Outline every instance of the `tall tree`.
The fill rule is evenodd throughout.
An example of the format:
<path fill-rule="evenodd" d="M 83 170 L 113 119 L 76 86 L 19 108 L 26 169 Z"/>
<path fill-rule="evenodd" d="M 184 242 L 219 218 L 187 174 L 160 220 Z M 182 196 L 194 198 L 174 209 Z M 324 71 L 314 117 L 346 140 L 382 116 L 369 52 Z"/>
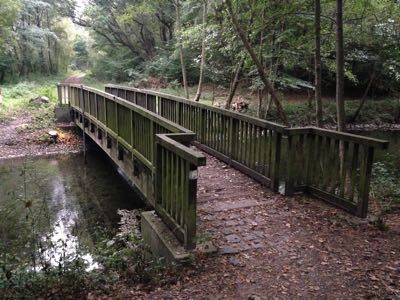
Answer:
<path fill-rule="evenodd" d="M 322 127 L 322 110 L 321 87 L 321 5 L 320 0 L 315 0 L 315 58 L 315 91 L 316 113 L 316 123 L 318 127 Z"/>
<path fill-rule="evenodd" d="M 253 48 L 248 40 L 246 35 L 241 26 L 233 10 L 232 4 L 231 0 L 224 0 L 233 25 L 243 43 L 251 58 L 256 67 L 260 77 L 269 93 L 276 106 L 279 116 L 283 123 L 287 126 L 290 126 L 280 101 L 275 90 L 273 86 L 267 77 L 264 69 Z"/>
<path fill-rule="evenodd" d="M 234 75 L 233 79 L 231 83 L 230 90 L 228 97 L 226 101 L 225 106 L 226 109 L 230 109 L 234 95 L 235 95 L 239 83 L 239 79 L 241 71 L 243 67 L 244 61 L 244 57 L 240 59 L 235 68 Z"/>
<path fill-rule="evenodd" d="M 336 0 L 336 95 L 337 117 L 337 123 L 338 131 L 342 132 L 346 131 L 345 119 L 344 96 L 344 63 L 343 30 L 343 0 Z"/>
<path fill-rule="evenodd" d="M 176 0 L 176 29 L 177 33 L 176 36 L 178 41 L 178 45 L 180 57 L 181 66 L 182 74 L 182 79 L 186 98 L 189 99 L 189 94 L 187 78 L 187 74 L 186 70 L 184 52 L 182 43 L 181 28 L 181 10 L 180 1 Z"/>
<path fill-rule="evenodd" d="M 202 48 L 201 53 L 200 72 L 198 86 L 196 95 L 194 99 L 195 101 L 199 101 L 201 96 L 203 81 L 204 77 L 204 73 L 206 57 L 206 50 L 207 24 L 207 12 L 208 0 L 203 0 L 203 15 L 202 22 L 203 27 Z"/>

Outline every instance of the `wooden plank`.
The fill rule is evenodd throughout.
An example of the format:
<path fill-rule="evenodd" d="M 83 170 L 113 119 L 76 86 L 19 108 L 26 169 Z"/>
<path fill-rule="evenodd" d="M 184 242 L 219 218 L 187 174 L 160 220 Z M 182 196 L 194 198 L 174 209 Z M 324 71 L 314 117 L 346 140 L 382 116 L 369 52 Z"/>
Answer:
<path fill-rule="evenodd" d="M 195 165 L 200 166 L 205 165 L 206 161 L 206 157 L 199 152 L 198 152 L 175 141 L 169 137 L 168 138 L 168 134 L 157 134 L 156 137 L 156 141 L 169 150 L 172 151 L 181 157 Z"/>
<path fill-rule="evenodd" d="M 308 192 L 316 197 L 329 203 L 340 208 L 353 214 L 355 214 L 357 209 L 356 205 L 353 203 L 345 199 L 335 195 L 333 195 L 327 192 L 314 187 L 308 187 L 307 190 Z"/>
<path fill-rule="evenodd" d="M 362 150 L 363 152 L 363 158 L 361 163 L 360 172 L 359 195 L 357 206 L 357 213 L 356 211 L 357 216 L 364 218 L 367 216 L 368 211 L 369 191 L 371 176 L 373 159 L 374 153 L 374 147 L 363 146 Z"/>
<path fill-rule="evenodd" d="M 271 178 L 270 176 L 271 183 L 271 187 L 273 191 L 277 192 L 279 191 L 280 169 L 280 165 L 281 159 L 280 161 L 281 153 L 281 148 L 282 134 L 276 131 L 273 131 L 272 140 L 273 148 L 272 146 L 271 161 Z"/>

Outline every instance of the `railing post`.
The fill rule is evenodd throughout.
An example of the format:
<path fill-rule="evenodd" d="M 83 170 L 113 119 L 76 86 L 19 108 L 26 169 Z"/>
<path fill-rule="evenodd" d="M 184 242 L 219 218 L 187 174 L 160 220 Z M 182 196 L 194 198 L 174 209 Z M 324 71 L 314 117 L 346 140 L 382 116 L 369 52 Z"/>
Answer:
<path fill-rule="evenodd" d="M 200 112 L 201 116 L 200 121 L 200 131 L 198 134 L 201 143 L 205 143 L 206 141 L 206 135 L 207 113 L 206 109 L 202 108 L 201 108 Z"/>
<path fill-rule="evenodd" d="M 154 184 L 155 189 L 154 191 L 155 195 L 154 199 L 155 201 L 154 205 L 155 209 L 155 211 L 158 211 L 158 207 L 160 204 L 162 200 L 162 152 L 162 148 L 160 144 L 156 141 L 155 146 L 156 146 L 155 153 L 156 156 L 155 161 L 155 186 Z"/>
<path fill-rule="evenodd" d="M 194 249 L 196 245 L 195 241 L 196 231 L 196 220 L 197 216 L 196 212 L 197 200 L 197 181 L 198 175 L 197 166 L 193 165 L 194 164 L 189 164 L 189 173 L 187 174 L 188 178 L 188 195 L 187 193 L 188 200 L 188 204 L 186 216 L 186 224 L 187 228 L 186 231 L 187 235 L 185 238 L 186 249 Z"/>
<path fill-rule="evenodd" d="M 273 130 L 272 139 L 272 143 L 271 164 L 271 188 L 274 192 L 278 192 L 279 191 L 280 169 L 281 147 L 282 137 L 282 133 L 278 132 L 275 130 Z"/>
<path fill-rule="evenodd" d="M 237 155 L 238 135 L 238 120 L 232 117 L 230 119 L 230 129 L 229 136 L 230 146 L 229 155 L 231 160 L 235 160 L 237 159 Z"/>
<path fill-rule="evenodd" d="M 316 162 L 314 161 L 315 155 L 315 138 L 316 138 L 315 134 L 311 131 L 307 134 L 306 139 L 307 146 L 306 148 L 308 152 L 306 164 L 306 174 L 304 182 L 304 184 L 306 188 L 311 185 L 312 185 L 313 178 L 313 174 L 314 166 Z"/>
<path fill-rule="evenodd" d="M 58 101 L 60 106 L 63 104 L 62 97 L 61 85 L 59 84 L 57 84 L 57 85 Z"/>
<path fill-rule="evenodd" d="M 288 132 L 287 139 L 287 154 L 286 152 L 287 158 L 286 177 L 284 194 L 287 196 L 293 195 L 294 191 L 294 165 L 296 153 L 295 152 L 295 148 L 293 144 L 293 135 L 289 133 Z"/>
<path fill-rule="evenodd" d="M 357 216 L 364 218 L 366 217 L 368 212 L 369 192 L 372 168 L 374 149 L 373 147 L 363 146 L 363 157 L 361 162 L 360 171 L 359 192 L 357 206 L 357 210 L 356 212 Z"/>

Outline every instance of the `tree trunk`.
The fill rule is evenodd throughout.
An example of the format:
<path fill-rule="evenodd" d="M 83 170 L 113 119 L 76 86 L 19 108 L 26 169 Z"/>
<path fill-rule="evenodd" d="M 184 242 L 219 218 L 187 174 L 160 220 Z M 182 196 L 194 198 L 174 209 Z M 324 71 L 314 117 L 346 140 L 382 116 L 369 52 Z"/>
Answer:
<path fill-rule="evenodd" d="M 239 83 L 239 78 L 244 62 L 244 58 L 241 58 L 235 69 L 235 72 L 233 81 L 231 85 L 230 92 L 226 101 L 225 107 L 226 109 L 230 109 L 232 101 L 237 89 L 237 87 Z"/>
<path fill-rule="evenodd" d="M 321 7 L 320 0 L 315 0 L 315 91 L 316 113 L 316 119 L 317 127 L 323 127 L 322 120 L 322 110 L 321 87 Z"/>
<path fill-rule="evenodd" d="M 186 98 L 189 99 L 189 93 L 187 79 L 186 69 L 185 65 L 183 48 L 181 35 L 180 30 L 181 32 L 181 27 L 180 6 L 180 1 L 176 0 L 176 27 L 177 33 L 176 35 L 178 40 L 178 44 L 180 55 L 182 74 L 183 84 Z"/>
<path fill-rule="evenodd" d="M 233 11 L 231 0 L 225 0 L 226 5 L 234 27 L 248 52 L 257 68 L 259 74 L 262 80 L 277 108 L 280 117 L 284 124 L 284 125 L 289 126 L 288 121 L 282 106 L 279 100 L 275 90 L 272 86 L 271 82 L 267 78 L 265 71 L 256 54 L 254 50 L 250 44 L 245 34 L 238 21 L 236 16 Z"/>
<path fill-rule="evenodd" d="M 337 119 L 338 131 L 342 132 L 346 131 L 345 117 L 344 98 L 344 60 L 343 37 L 343 0 L 336 0 L 336 97 L 337 115 Z"/>
<path fill-rule="evenodd" d="M 195 101 L 199 101 L 201 96 L 203 82 L 204 74 L 205 63 L 206 49 L 206 34 L 207 14 L 207 1 L 209 0 L 202 0 L 204 1 L 203 6 L 203 34 L 202 47 L 201 54 L 200 73 L 198 87 L 196 95 L 194 99 Z"/>
<path fill-rule="evenodd" d="M 263 106 L 262 108 L 263 102 L 263 89 L 259 89 L 257 90 L 258 94 L 258 116 L 259 118 L 263 118 Z"/>
<path fill-rule="evenodd" d="M 360 102 L 360 104 L 358 108 L 354 114 L 351 119 L 351 122 L 354 122 L 358 116 L 367 99 L 368 94 L 373 82 L 375 78 L 376 70 L 375 64 L 374 64 L 372 72 L 370 76 L 370 79 L 367 86 L 365 90 L 362 98 Z"/>

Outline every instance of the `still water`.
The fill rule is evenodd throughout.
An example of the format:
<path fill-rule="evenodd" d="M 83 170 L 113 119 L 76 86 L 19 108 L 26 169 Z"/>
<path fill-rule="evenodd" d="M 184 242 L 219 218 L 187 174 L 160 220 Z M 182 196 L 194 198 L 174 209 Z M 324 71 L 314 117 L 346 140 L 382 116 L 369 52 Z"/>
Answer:
<path fill-rule="evenodd" d="M 135 209 L 143 206 L 139 198 L 114 167 L 106 155 L 95 149 L 87 154 L 87 165 L 83 164 L 83 154 L 62 155 L 44 158 L 23 159 L 0 161 L 0 253 L 4 259 L 13 260 L 21 260 L 28 266 L 39 269 L 43 262 L 53 265 L 59 265 L 63 260 L 72 259 L 78 256 L 86 261 L 90 269 L 97 266 L 91 254 L 91 249 L 97 240 L 116 231 L 120 217 L 117 213 L 118 209 Z"/>

